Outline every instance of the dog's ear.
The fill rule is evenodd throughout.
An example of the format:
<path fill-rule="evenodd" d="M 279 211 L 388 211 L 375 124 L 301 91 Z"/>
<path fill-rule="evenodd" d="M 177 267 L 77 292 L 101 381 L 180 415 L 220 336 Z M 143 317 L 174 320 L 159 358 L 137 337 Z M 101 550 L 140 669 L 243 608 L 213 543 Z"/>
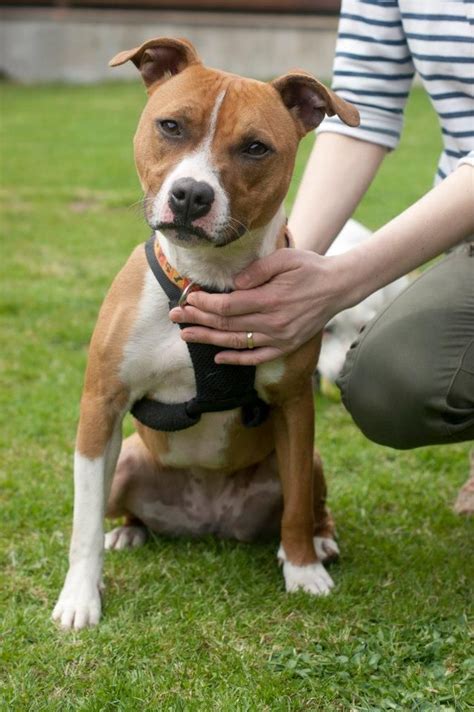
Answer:
<path fill-rule="evenodd" d="M 301 127 L 303 134 L 317 127 L 321 122 L 325 115 L 332 116 L 336 114 L 344 123 L 354 127 L 360 125 L 360 118 L 358 110 L 351 104 L 347 102 L 310 75 L 298 69 L 274 80 L 271 84 L 279 93 L 285 105 Z"/>
<path fill-rule="evenodd" d="M 153 91 L 152 85 L 161 80 L 169 78 L 179 73 L 192 64 L 197 64 L 201 62 L 192 44 L 184 39 L 162 38 L 156 38 L 147 41 L 139 47 L 129 50 L 122 51 L 109 61 L 109 66 L 114 67 L 131 60 L 139 70 L 149 93 Z"/>

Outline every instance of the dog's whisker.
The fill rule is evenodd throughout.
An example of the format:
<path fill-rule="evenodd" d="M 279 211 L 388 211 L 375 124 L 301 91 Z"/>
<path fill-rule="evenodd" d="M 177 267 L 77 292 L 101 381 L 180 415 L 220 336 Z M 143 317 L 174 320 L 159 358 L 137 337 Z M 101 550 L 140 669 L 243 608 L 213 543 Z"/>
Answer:
<path fill-rule="evenodd" d="M 230 217 L 229 222 L 233 224 L 234 223 L 241 227 L 246 231 L 248 231 L 248 228 L 244 223 L 233 217 Z"/>
<path fill-rule="evenodd" d="M 243 223 L 235 218 L 230 217 L 227 224 L 227 228 L 234 233 L 238 239 L 248 230 L 247 226 Z"/>
<path fill-rule="evenodd" d="M 144 196 L 127 206 L 127 210 L 133 212 L 137 217 L 142 218 L 145 216 L 146 219 L 147 208 L 154 202 L 155 198 L 154 196 Z"/>
<path fill-rule="evenodd" d="M 138 205 L 142 205 L 146 203 L 146 202 L 150 200 L 150 198 L 145 197 L 141 197 L 132 203 L 127 206 L 129 209 L 137 206 Z"/>
<path fill-rule="evenodd" d="M 238 227 L 231 225 L 233 224 L 228 224 L 228 229 L 230 230 L 238 237 L 240 236 L 239 232 Z"/>

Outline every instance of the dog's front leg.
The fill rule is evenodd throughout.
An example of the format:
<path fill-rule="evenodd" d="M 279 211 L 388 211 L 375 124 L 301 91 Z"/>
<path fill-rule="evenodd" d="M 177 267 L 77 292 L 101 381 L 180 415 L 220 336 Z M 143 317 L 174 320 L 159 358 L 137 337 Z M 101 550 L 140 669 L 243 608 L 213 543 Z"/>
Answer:
<path fill-rule="evenodd" d="M 278 557 L 283 566 L 286 590 L 290 592 L 301 589 L 316 595 L 327 595 L 334 583 L 317 556 L 314 545 L 313 469 L 314 411 L 311 383 L 306 388 L 283 403 L 275 409 L 274 417 L 276 449 L 280 476 L 283 491 L 284 507 L 281 530 L 281 542 Z"/>
<path fill-rule="evenodd" d="M 108 398 L 83 396 L 74 461 L 74 509 L 73 528 L 69 558 L 69 568 L 63 588 L 53 612 L 53 619 L 59 622 L 62 627 L 79 629 L 99 622 L 101 611 L 101 599 L 100 595 L 104 542 L 104 513 L 112 478 L 121 447 L 121 429 L 123 414 L 115 409 Z"/>

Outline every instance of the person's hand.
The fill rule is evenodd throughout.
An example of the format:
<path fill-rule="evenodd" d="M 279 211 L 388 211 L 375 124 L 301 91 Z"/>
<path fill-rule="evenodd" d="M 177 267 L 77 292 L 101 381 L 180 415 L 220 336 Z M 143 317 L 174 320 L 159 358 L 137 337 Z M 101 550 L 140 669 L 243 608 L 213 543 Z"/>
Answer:
<path fill-rule="evenodd" d="M 253 365 L 274 359 L 286 353 L 292 352 L 321 330 L 330 318 L 345 306 L 335 284 L 341 281 L 335 278 L 339 271 L 335 268 L 338 257 L 323 257 L 312 252 L 294 249 L 280 249 L 269 256 L 256 261 L 235 278 L 236 291 L 228 294 L 209 294 L 202 291 L 190 292 L 186 306 L 172 309 L 169 317 L 176 323 L 189 323 L 194 325 L 182 330 L 181 334 L 184 341 L 214 344 L 231 350 L 219 353 L 215 359 L 217 363 Z M 254 349 L 248 350 L 247 332 L 253 332 Z"/>

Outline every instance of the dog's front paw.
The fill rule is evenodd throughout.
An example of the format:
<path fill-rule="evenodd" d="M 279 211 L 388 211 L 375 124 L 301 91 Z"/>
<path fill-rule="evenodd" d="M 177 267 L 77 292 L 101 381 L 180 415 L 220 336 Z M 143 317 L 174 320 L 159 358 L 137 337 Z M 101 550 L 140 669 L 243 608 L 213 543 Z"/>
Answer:
<path fill-rule="evenodd" d="M 281 545 L 277 555 L 280 563 L 283 565 L 283 573 L 287 592 L 294 592 L 302 590 L 313 595 L 321 596 L 325 596 L 329 594 L 334 585 L 333 580 L 324 567 L 319 561 L 308 565 L 300 566 L 295 565 L 287 560 L 283 547 Z"/>
<path fill-rule="evenodd" d="M 339 548 L 335 540 L 330 537 L 316 537 L 313 538 L 315 550 L 318 557 L 323 563 L 328 563 L 338 560 L 340 553 Z"/>
<path fill-rule="evenodd" d="M 52 615 L 52 619 L 60 624 L 62 628 L 78 630 L 87 626 L 97 625 L 101 615 L 101 600 L 99 584 L 97 580 L 85 574 L 83 570 L 70 568 L 66 580 Z"/>
<path fill-rule="evenodd" d="M 283 573 L 287 592 L 294 592 L 300 590 L 319 596 L 325 596 L 329 594 L 334 585 L 333 581 L 322 564 L 318 562 L 304 566 L 296 566 L 288 562 L 284 562 L 283 567 Z"/>
<path fill-rule="evenodd" d="M 120 550 L 130 548 L 136 548 L 141 546 L 147 541 L 147 531 L 144 526 L 127 525 L 118 527 L 105 534 L 105 550 Z"/>

